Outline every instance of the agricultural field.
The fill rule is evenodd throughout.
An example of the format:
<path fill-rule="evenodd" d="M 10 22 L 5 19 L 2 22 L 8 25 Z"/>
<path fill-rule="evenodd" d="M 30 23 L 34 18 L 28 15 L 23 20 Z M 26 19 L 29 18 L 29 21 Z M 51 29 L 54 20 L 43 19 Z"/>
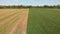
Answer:
<path fill-rule="evenodd" d="M 28 15 L 29 9 L 28 8 L 24 9 L 23 8 L 21 9 L 0 9 L 0 34 L 26 34 L 27 22 Z"/>
<path fill-rule="evenodd" d="M 60 9 L 50 8 L 30 8 L 29 13 L 28 19 L 27 30 L 27 34 L 60 34 Z"/>
<path fill-rule="evenodd" d="M 0 34 L 60 34 L 60 9 L 50 8 L 23 8 L 19 9 L 0 9 Z"/>

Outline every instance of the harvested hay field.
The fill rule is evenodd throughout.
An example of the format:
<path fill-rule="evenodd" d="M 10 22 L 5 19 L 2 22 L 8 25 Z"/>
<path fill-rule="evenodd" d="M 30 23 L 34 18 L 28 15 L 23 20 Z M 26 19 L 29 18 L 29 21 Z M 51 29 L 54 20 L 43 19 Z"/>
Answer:
<path fill-rule="evenodd" d="M 28 8 L 26 9 L 21 8 L 23 9 L 0 9 L 0 34 L 26 34 L 27 21 L 28 17 L 28 13 L 29 9 Z"/>

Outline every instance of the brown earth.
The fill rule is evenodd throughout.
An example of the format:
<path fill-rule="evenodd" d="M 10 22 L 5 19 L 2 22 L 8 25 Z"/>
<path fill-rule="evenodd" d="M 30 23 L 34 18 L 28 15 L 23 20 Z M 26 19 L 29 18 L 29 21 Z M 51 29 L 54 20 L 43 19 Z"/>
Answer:
<path fill-rule="evenodd" d="M 17 32 L 19 32 L 18 34 L 26 34 L 26 28 L 27 28 L 28 12 L 29 12 L 29 9 L 27 8 L 27 9 L 2 9 L 2 10 L 0 9 L 0 12 L 1 13 L 0 16 L 3 16 L 0 18 L 7 16 L 13 13 L 17 13 L 14 15 L 2 21 L 0 21 L 0 26 L 3 26 L 4 27 L 3 25 L 6 25 L 6 23 L 8 23 L 10 21 L 15 18 L 14 17 L 17 15 L 20 14 L 19 16 L 17 16 L 18 18 L 17 21 L 11 26 L 10 29 L 6 31 L 6 33 L 3 34 L 16 34 L 16 30 L 19 30 Z M 8 11 L 11 11 L 11 12 L 8 12 Z M 14 12 L 14 11 L 16 11 Z M 1 12 L 2 11 L 2 12 Z M 7 12 L 8 12 L 8 13 Z M 1 28 L 1 27 L 0 27 Z M 1 34 L 1 33 L 0 34 Z"/>

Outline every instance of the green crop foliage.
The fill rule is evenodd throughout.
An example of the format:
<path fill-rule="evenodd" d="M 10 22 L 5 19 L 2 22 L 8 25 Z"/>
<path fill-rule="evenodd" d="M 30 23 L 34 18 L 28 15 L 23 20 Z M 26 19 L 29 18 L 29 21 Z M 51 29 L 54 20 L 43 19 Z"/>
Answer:
<path fill-rule="evenodd" d="M 27 34 L 60 34 L 60 9 L 54 9 L 50 8 L 52 9 L 48 8 L 30 8 L 29 12 L 28 21 L 27 30 Z"/>

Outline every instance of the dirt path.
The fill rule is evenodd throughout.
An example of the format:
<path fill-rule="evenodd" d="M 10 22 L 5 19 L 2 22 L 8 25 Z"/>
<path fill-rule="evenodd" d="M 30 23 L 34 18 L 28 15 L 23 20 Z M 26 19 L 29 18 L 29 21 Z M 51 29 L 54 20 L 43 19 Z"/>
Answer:
<path fill-rule="evenodd" d="M 27 10 L 26 12 L 25 16 L 26 15 L 23 21 L 22 22 L 22 34 L 26 34 L 27 25 L 28 15 L 29 12 Z"/>

